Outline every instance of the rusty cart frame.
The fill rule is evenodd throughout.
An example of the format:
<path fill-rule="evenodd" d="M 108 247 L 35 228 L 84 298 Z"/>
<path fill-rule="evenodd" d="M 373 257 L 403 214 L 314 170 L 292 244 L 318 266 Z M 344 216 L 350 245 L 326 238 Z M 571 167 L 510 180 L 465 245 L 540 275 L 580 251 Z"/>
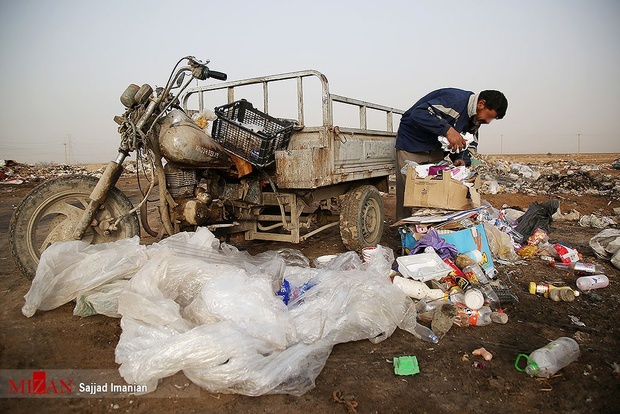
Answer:
<path fill-rule="evenodd" d="M 244 231 L 246 240 L 265 240 L 298 243 L 320 232 L 339 225 L 343 242 L 351 251 L 377 244 L 381 237 L 384 221 L 383 206 L 379 191 L 389 192 L 389 175 L 395 173 L 395 137 L 394 124 L 395 116 L 402 115 L 402 110 L 330 93 L 328 81 L 325 75 L 315 70 L 306 70 L 202 86 L 189 89 L 181 99 L 183 108 L 189 113 L 205 110 L 205 96 L 216 91 L 226 91 L 228 103 L 235 101 L 237 91 L 249 85 L 262 85 L 262 112 L 269 113 L 270 85 L 277 82 L 296 89 L 297 113 L 294 129 L 288 147 L 275 153 L 275 164 L 265 169 L 274 192 L 264 192 L 253 202 L 238 205 L 243 217 L 229 232 Z M 305 125 L 304 80 L 311 77 L 319 79 L 321 89 L 321 125 L 312 126 Z M 333 104 L 357 107 L 359 112 L 359 128 L 334 126 Z M 385 114 L 385 126 L 383 130 L 368 129 L 368 109 Z M 279 214 L 268 214 L 265 207 L 279 207 Z M 338 217 L 329 213 L 335 208 L 340 210 Z M 317 203 L 317 209 L 309 211 Z"/>

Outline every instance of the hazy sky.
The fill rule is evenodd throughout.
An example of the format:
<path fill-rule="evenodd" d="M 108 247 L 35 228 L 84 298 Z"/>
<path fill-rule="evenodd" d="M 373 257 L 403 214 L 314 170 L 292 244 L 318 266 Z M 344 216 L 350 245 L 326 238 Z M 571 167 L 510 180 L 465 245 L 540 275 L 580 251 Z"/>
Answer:
<path fill-rule="evenodd" d="M 0 159 L 14 159 L 22 162 L 65 161 L 65 149 L 70 162 L 106 162 L 114 158 L 119 141 L 113 116 L 124 112 L 118 98 L 129 83 L 163 85 L 176 61 L 185 54 L 211 60 L 210 69 L 226 72 L 230 80 L 307 69 L 318 69 L 329 78 L 331 92 L 406 110 L 425 93 L 440 87 L 456 87 L 474 91 L 497 89 L 505 93 L 510 104 L 505 118 L 481 129 L 480 153 L 569 153 L 577 151 L 580 133 L 580 152 L 620 152 L 620 123 L 617 116 L 620 93 L 620 0 L 433 1 L 296 0 L 158 1 L 130 0 L 0 0 L 0 88 L 3 97 L 0 107 Z"/>

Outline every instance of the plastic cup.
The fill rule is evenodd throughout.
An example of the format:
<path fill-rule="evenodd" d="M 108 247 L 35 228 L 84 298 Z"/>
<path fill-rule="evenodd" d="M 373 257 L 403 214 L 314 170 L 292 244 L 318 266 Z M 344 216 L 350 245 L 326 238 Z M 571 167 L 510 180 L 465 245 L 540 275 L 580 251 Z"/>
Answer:
<path fill-rule="evenodd" d="M 374 257 L 377 252 L 377 251 L 376 247 L 366 247 L 362 249 L 362 254 L 364 262 L 368 262 L 374 258 Z"/>

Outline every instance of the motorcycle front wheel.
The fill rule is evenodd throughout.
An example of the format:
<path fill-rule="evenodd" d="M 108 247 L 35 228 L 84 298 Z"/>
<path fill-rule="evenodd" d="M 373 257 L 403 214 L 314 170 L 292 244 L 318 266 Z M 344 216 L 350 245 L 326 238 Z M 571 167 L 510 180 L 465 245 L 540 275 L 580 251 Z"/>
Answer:
<path fill-rule="evenodd" d="M 54 242 L 73 240 L 72 235 L 75 227 L 89 203 L 89 196 L 98 182 L 97 177 L 85 176 L 66 176 L 49 180 L 38 186 L 23 200 L 14 213 L 9 227 L 9 241 L 11 252 L 19 269 L 30 279 L 34 278 L 42 252 Z M 96 213 L 93 222 L 86 230 L 81 240 L 93 244 L 105 243 L 139 235 L 140 229 L 137 213 L 127 214 L 133 207 L 132 202 L 118 189 L 114 186 L 109 193 L 106 200 Z M 123 216 L 115 230 L 106 229 L 105 223 L 113 223 L 119 216 Z"/>

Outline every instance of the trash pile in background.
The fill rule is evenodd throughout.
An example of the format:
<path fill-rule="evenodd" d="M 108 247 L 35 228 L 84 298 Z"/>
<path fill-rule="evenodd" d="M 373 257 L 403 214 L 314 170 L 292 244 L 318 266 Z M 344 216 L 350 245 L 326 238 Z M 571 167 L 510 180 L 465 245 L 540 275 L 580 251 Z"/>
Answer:
<path fill-rule="evenodd" d="M 568 194 L 579 195 L 597 195 L 616 199 L 620 199 L 620 182 L 609 174 L 604 174 L 602 170 L 616 168 L 609 164 L 597 165 L 585 165 L 573 160 L 559 160 L 546 163 L 512 163 L 501 160 L 491 161 L 488 157 L 478 156 L 483 162 L 474 168 L 483 181 L 480 191 L 483 194 L 512 193 L 520 193 L 528 195 Z"/>
<path fill-rule="evenodd" d="M 94 170 L 89 170 L 85 165 L 53 164 L 29 164 L 21 163 L 11 160 L 0 160 L 0 184 L 7 184 L 18 185 L 27 182 L 38 182 L 64 175 L 72 175 L 76 174 L 100 177 L 105 170 L 105 166 L 99 168 Z M 135 162 L 127 162 L 123 165 L 125 173 L 131 174 L 136 172 Z"/>

